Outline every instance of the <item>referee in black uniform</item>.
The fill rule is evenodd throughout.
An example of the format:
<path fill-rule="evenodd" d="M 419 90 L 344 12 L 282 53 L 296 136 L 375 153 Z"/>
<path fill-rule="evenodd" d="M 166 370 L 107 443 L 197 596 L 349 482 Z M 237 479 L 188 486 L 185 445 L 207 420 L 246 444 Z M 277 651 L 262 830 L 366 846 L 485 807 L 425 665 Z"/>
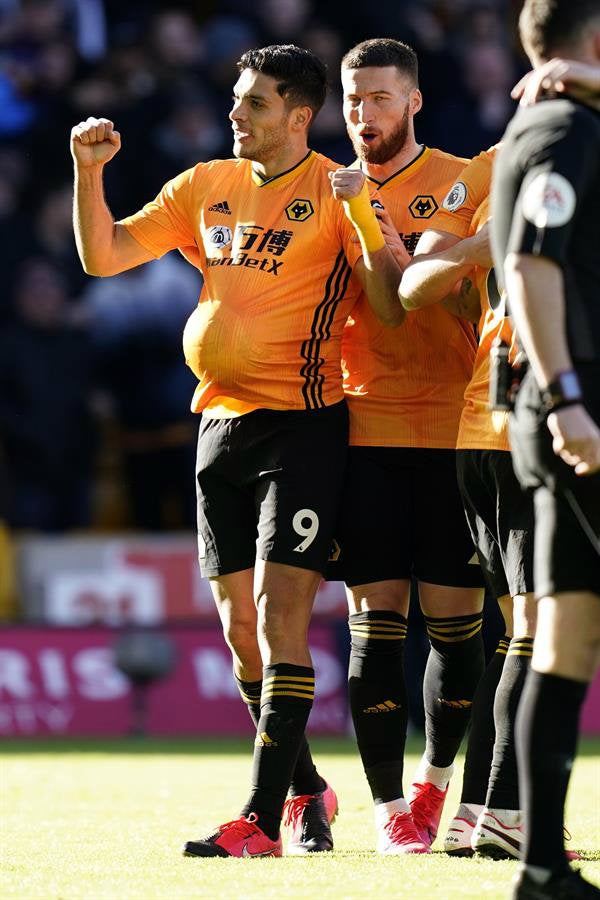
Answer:
<path fill-rule="evenodd" d="M 534 491 L 536 522 L 535 553 L 535 588 L 539 603 L 532 667 L 519 708 L 517 735 L 521 793 L 525 815 L 524 866 L 516 882 L 514 898 L 600 898 L 600 891 L 568 867 L 563 844 L 563 813 L 571 766 L 575 755 L 580 711 L 600 651 L 600 240 L 597 229 L 600 212 L 600 116 L 597 97 L 590 95 L 582 101 L 565 96 L 520 109 L 508 127 L 495 167 L 492 191 L 492 239 L 497 275 L 503 280 L 519 338 L 530 363 L 518 396 L 511 427 L 512 460 L 522 485 Z M 521 40 L 535 68 L 557 55 L 593 65 L 600 65 L 600 0 L 526 0 L 520 19 Z"/>

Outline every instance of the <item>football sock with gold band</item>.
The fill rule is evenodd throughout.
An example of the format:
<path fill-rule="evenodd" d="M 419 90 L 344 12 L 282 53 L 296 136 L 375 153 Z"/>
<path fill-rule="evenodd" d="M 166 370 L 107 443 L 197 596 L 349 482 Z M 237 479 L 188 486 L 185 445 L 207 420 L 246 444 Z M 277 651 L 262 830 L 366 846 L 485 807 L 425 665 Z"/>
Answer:
<path fill-rule="evenodd" d="M 251 793 L 241 815 L 253 812 L 258 816 L 259 827 L 273 840 L 277 839 L 283 807 L 289 789 L 314 697 L 315 681 L 313 668 L 284 663 L 264 666 L 261 699 L 261 707 L 254 749 Z"/>
<path fill-rule="evenodd" d="M 515 742 L 515 725 L 517 710 L 531 662 L 533 650 L 533 637 L 524 637 L 511 639 L 501 678 L 496 693 L 494 704 L 495 741 L 486 804 L 488 808 L 516 810 L 520 808 L 517 764 Z"/>
<path fill-rule="evenodd" d="M 387 802 L 402 797 L 403 762 L 408 718 L 407 695 L 404 672 L 404 646 L 407 630 L 407 618 L 393 611 L 370 611 L 350 615 L 351 650 L 348 682 L 350 707 L 363 767 L 376 803 Z"/>
<path fill-rule="evenodd" d="M 482 625 L 482 613 L 442 618 L 434 617 L 424 617 L 431 646 L 424 677 L 423 691 L 426 721 L 426 740 L 425 757 L 431 765 L 442 768 L 450 766 L 453 762 L 469 723 L 473 698 L 485 665 L 484 649 L 481 631 Z"/>
<path fill-rule="evenodd" d="M 502 673 L 510 640 L 510 636 L 504 636 L 500 641 L 496 650 L 488 664 L 475 693 L 471 713 L 471 721 L 465 758 L 461 802 L 483 806 L 485 805 L 495 740 L 494 705 L 496 692 Z"/>
<path fill-rule="evenodd" d="M 308 742 L 304 734 L 291 782 L 291 795 L 312 795 L 323 791 L 326 787 L 326 781 L 319 775 L 313 760 Z M 260 711 L 262 680 L 250 682 L 241 680 L 234 675 L 242 699 L 246 704 L 253 723 L 257 728 L 260 718 Z"/>

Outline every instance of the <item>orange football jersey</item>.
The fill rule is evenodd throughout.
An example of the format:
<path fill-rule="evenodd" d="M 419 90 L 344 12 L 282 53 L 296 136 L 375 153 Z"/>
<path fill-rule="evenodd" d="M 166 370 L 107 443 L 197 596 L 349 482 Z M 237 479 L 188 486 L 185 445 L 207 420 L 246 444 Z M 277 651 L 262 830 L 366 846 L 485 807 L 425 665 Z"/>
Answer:
<path fill-rule="evenodd" d="M 198 305 L 186 325 L 183 342 L 186 361 L 199 379 L 191 409 L 216 417 L 241 414 L 255 408 L 288 409 L 316 409 L 343 400 L 340 360 L 342 329 L 356 298 L 356 288 L 349 289 L 351 270 L 362 252 L 340 202 L 333 198 L 328 174 L 338 165 L 311 151 L 306 158 L 288 172 L 263 181 L 248 160 L 234 159 L 201 163 L 168 182 L 154 201 L 121 222 L 138 242 L 157 258 L 173 248 L 197 248 L 198 265 L 205 279 Z"/>
<path fill-rule="evenodd" d="M 350 410 L 350 441 L 351 445 L 444 448 L 455 448 L 465 388 L 472 373 L 476 342 L 472 327 L 438 305 L 409 313 L 402 325 L 395 329 L 381 325 L 371 311 L 366 298 L 362 294 L 344 330 L 342 352 L 344 371 L 344 386 Z M 437 217 L 444 197 L 468 161 L 434 149 L 425 148 L 413 162 L 380 184 L 371 178 L 408 251 L 412 255 L 422 231 L 437 227 Z"/>
<path fill-rule="evenodd" d="M 514 338 L 510 319 L 506 316 L 505 301 L 498 291 L 494 270 L 475 267 L 474 280 L 479 292 L 481 303 L 481 315 L 478 328 L 480 338 L 471 379 L 466 387 L 457 443 L 457 449 L 474 449 L 509 450 L 507 412 L 489 410 L 490 352 L 494 340 L 499 337 L 510 346 L 514 356 Z M 438 229 L 457 235 L 461 239 L 475 234 L 489 219 L 489 196 L 493 159 L 498 147 L 493 147 L 475 157 L 462 173 L 459 180 L 452 188 L 445 200 L 436 225 Z"/>

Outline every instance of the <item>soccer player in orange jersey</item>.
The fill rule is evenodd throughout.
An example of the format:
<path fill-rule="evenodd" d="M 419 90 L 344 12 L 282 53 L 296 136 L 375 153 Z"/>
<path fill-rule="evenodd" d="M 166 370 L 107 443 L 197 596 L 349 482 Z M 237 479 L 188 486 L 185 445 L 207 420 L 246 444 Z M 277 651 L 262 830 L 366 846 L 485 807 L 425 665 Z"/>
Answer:
<path fill-rule="evenodd" d="M 457 442 L 457 466 L 459 483 L 469 525 L 490 590 L 499 602 L 507 628 L 478 688 L 474 703 L 460 805 L 447 833 L 444 847 L 450 854 L 470 855 L 475 851 L 496 858 L 518 857 L 523 839 L 514 733 L 516 710 L 530 665 L 535 627 L 535 602 L 533 594 L 533 506 L 530 496 L 521 490 L 512 467 L 508 435 L 508 412 L 489 410 L 490 350 L 497 340 L 515 354 L 513 331 L 506 310 L 505 297 L 498 294 L 489 245 L 489 195 L 495 147 L 474 158 L 446 196 L 434 228 L 423 233 L 411 265 L 405 272 L 399 291 L 408 308 L 439 302 L 460 283 L 461 300 L 481 314 L 478 328 L 480 339 L 471 380 L 467 387 Z"/>
<path fill-rule="evenodd" d="M 435 836 L 455 756 L 468 724 L 472 697 L 484 666 L 481 632 L 482 577 L 464 517 L 455 473 L 455 447 L 464 391 L 471 374 L 476 347 L 472 327 L 440 306 L 410 314 L 397 331 L 378 322 L 363 296 L 352 313 L 343 338 L 344 385 L 350 412 L 350 453 L 339 524 L 335 532 L 341 554 L 328 573 L 347 582 L 352 644 L 349 674 L 349 696 L 359 749 L 374 801 L 378 851 L 384 854 L 427 853 Z M 467 161 L 417 143 L 413 121 L 421 106 L 415 51 L 396 40 L 378 39 L 363 42 L 348 52 L 341 63 L 345 121 L 357 156 L 356 166 L 377 187 L 382 206 L 383 229 L 402 267 L 408 264 L 421 232 L 432 224 L 444 197 Z M 403 650 L 412 577 L 417 580 L 431 646 L 424 684 L 427 744 L 409 799 L 403 793 L 403 761 L 407 722 L 407 700 L 403 669 Z"/>
<path fill-rule="evenodd" d="M 203 292 L 183 334 L 186 359 L 199 381 L 192 408 L 201 413 L 197 464 L 199 556 L 202 574 L 208 576 L 233 656 L 237 682 L 257 724 L 251 794 L 241 814 L 204 839 L 186 843 L 185 854 L 200 856 L 281 856 L 280 820 L 291 777 L 295 794 L 287 813 L 292 825 L 291 852 L 301 853 L 332 849 L 330 822 L 337 808 L 336 796 L 316 773 L 303 737 L 314 694 L 314 675 L 307 643 L 307 632 L 314 596 L 329 554 L 347 447 L 347 410 L 343 394 L 340 361 L 342 328 L 355 300 L 348 290 L 351 269 L 383 320 L 397 323 L 405 316 L 396 296 L 400 271 L 380 232 L 362 173 L 344 170 L 307 148 L 308 128 L 325 100 L 326 68 L 312 53 L 287 44 L 250 51 L 241 58 L 231 114 L 235 159 L 198 164 L 166 184 L 156 199 L 132 216 L 115 223 L 103 197 L 102 170 L 120 148 L 120 135 L 107 119 L 89 119 L 73 128 L 71 145 L 75 166 L 75 233 L 80 256 L 88 274 L 112 275 L 179 248 L 196 260 L 204 276 Z"/>

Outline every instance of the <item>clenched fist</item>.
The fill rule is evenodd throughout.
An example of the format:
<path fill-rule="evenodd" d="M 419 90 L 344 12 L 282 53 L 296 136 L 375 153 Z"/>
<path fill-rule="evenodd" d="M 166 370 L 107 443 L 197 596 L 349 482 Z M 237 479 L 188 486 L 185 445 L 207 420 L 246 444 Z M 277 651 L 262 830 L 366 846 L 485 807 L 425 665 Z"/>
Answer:
<path fill-rule="evenodd" d="M 120 149 L 121 143 L 120 133 L 114 130 L 114 124 L 109 120 L 102 118 L 98 119 L 90 117 L 85 122 L 81 122 L 71 129 L 71 152 L 76 165 L 82 168 L 88 168 L 96 166 L 102 166 L 110 161 Z"/>
<path fill-rule="evenodd" d="M 358 169 L 341 168 L 329 173 L 329 177 L 331 182 L 334 198 L 340 200 L 349 200 L 359 195 L 365 182 L 365 176 L 362 171 Z"/>

